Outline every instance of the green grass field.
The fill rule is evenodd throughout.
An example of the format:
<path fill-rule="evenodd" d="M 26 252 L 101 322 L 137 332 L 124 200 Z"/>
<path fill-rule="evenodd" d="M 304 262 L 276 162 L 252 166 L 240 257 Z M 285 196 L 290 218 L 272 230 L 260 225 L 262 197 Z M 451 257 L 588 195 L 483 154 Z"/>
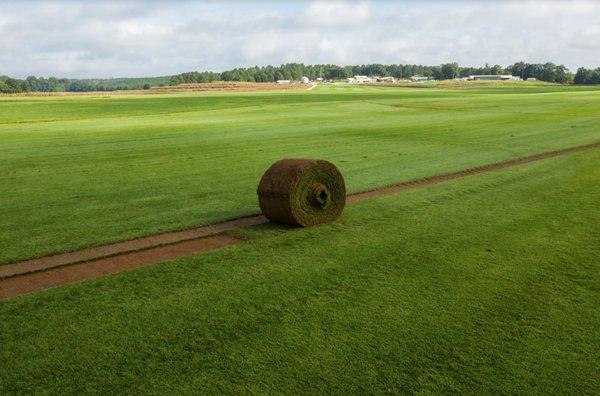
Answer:
<path fill-rule="evenodd" d="M 479 88 L 475 90 L 360 88 L 339 85 L 322 87 L 308 92 L 266 93 L 222 93 L 167 96 L 145 96 L 22 98 L 0 99 L 0 198 L 0 264 L 161 232 L 180 229 L 259 212 L 255 191 L 260 176 L 272 162 L 283 157 L 323 157 L 337 164 L 346 177 L 349 191 L 356 192 L 416 178 L 521 156 L 600 140 L 600 89 L 559 87 Z"/>
<path fill-rule="evenodd" d="M 0 302 L 0 393 L 281 393 L 285 394 L 410 393 L 595 394 L 599 388 L 600 332 L 600 242 L 600 150 L 596 149 L 350 204 L 339 222 L 306 229 L 291 229 L 267 224 L 237 231 L 251 239 L 242 245 Z M 255 191 L 259 177 L 272 161 L 285 157 L 327 158 L 340 167 L 351 193 L 417 178 L 526 155 L 600 141 L 600 90 L 554 86 L 478 87 L 474 89 L 401 89 L 332 85 L 305 92 L 146 96 L 23 98 L 0 99 L 0 263 L 212 222 L 258 212 Z"/>

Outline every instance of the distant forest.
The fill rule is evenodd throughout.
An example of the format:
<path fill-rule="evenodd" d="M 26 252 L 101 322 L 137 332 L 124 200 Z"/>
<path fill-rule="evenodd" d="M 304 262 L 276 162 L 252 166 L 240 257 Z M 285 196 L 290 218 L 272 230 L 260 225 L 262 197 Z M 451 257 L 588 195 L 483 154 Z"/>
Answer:
<path fill-rule="evenodd" d="M 375 64 L 346 66 L 330 65 L 306 65 L 298 63 L 290 63 L 279 66 L 269 66 L 232 69 L 221 73 L 192 71 L 171 76 L 140 78 L 86 79 L 45 78 L 31 76 L 24 79 L 17 79 L 0 75 L 0 93 L 42 92 L 85 92 L 139 89 L 148 89 L 153 86 L 178 85 L 184 83 L 202 83 L 218 81 L 272 82 L 279 80 L 298 80 L 305 75 L 311 79 L 322 78 L 329 80 L 343 79 L 356 75 L 379 76 L 392 76 L 400 79 L 420 75 L 437 80 L 451 79 L 480 74 L 511 74 L 525 79 L 532 78 L 553 83 L 570 84 L 600 84 L 600 68 L 594 69 L 579 68 L 574 75 L 565 66 L 552 63 L 534 64 L 519 62 L 504 68 L 499 65 L 479 67 L 462 67 L 455 63 L 450 63 L 437 66 L 409 65 L 391 65 Z"/>
<path fill-rule="evenodd" d="M 50 77 L 46 78 L 30 76 L 25 79 L 17 79 L 6 76 L 0 76 L 0 93 L 46 92 L 83 92 L 106 91 L 137 89 L 149 88 L 152 86 L 169 85 L 172 76 L 153 77 L 143 78 L 123 78 L 101 79 L 71 79 Z"/>

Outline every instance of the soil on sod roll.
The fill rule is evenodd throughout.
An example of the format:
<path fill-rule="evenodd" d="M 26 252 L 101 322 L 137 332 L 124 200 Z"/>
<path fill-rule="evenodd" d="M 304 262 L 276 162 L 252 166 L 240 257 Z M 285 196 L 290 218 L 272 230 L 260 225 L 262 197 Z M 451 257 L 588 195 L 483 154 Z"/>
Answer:
<path fill-rule="evenodd" d="M 257 190 L 260 207 L 263 213 L 270 221 L 297 226 L 305 227 L 332 221 L 338 218 L 341 214 L 345 205 L 346 193 L 345 183 L 341 174 L 335 165 L 325 160 L 299 159 L 283 159 L 273 164 L 262 177 Z"/>

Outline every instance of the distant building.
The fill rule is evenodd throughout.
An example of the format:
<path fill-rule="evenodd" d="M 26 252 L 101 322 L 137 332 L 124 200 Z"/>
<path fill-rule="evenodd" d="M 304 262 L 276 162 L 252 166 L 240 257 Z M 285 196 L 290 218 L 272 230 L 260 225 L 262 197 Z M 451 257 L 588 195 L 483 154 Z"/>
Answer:
<path fill-rule="evenodd" d="M 279 84 L 288 84 L 292 82 L 289 80 L 277 80 L 276 83 Z"/>
<path fill-rule="evenodd" d="M 391 83 L 395 82 L 395 78 L 391 76 L 387 76 L 385 77 L 377 77 L 375 78 L 377 82 L 386 83 Z"/>
<path fill-rule="evenodd" d="M 472 75 L 468 77 L 468 80 L 485 80 L 498 81 L 503 80 L 501 81 L 512 80 L 517 80 L 520 78 L 515 76 L 509 75 Z"/>
<path fill-rule="evenodd" d="M 419 75 L 415 75 L 409 78 L 413 82 L 422 82 L 430 80 L 428 79 L 430 78 L 425 76 Z"/>
<path fill-rule="evenodd" d="M 310 79 L 308 77 L 304 76 L 300 79 L 300 82 L 306 84 L 310 83 Z"/>
<path fill-rule="evenodd" d="M 367 76 L 361 75 L 355 75 L 354 77 L 350 78 L 348 78 L 348 82 L 350 83 L 357 84 L 372 83 L 377 81 L 373 78 Z"/>
<path fill-rule="evenodd" d="M 530 77 L 525 80 L 527 81 L 537 81 L 537 78 L 531 77 Z"/>
<path fill-rule="evenodd" d="M 322 82 L 325 80 L 321 77 L 317 78 L 316 77 L 316 81 L 318 82 Z"/>

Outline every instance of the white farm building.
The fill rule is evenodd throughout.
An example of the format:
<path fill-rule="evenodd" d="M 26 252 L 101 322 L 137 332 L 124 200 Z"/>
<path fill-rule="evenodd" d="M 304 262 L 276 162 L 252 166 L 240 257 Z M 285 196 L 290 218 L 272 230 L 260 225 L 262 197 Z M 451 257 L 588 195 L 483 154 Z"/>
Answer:
<path fill-rule="evenodd" d="M 371 83 L 376 82 L 376 80 L 370 77 L 362 75 L 355 75 L 354 77 L 348 78 L 348 82 L 351 83 L 356 84 Z"/>
<path fill-rule="evenodd" d="M 410 80 L 413 82 L 422 82 L 430 80 L 428 79 L 430 78 L 425 76 L 419 75 L 414 75 L 410 77 Z"/>
<path fill-rule="evenodd" d="M 503 81 L 512 80 L 519 80 L 520 78 L 516 76 L 508 75 L 472 75 L 468 77 L 468 80 L 494 80 L 498 81 L 499 80 Z"/>

